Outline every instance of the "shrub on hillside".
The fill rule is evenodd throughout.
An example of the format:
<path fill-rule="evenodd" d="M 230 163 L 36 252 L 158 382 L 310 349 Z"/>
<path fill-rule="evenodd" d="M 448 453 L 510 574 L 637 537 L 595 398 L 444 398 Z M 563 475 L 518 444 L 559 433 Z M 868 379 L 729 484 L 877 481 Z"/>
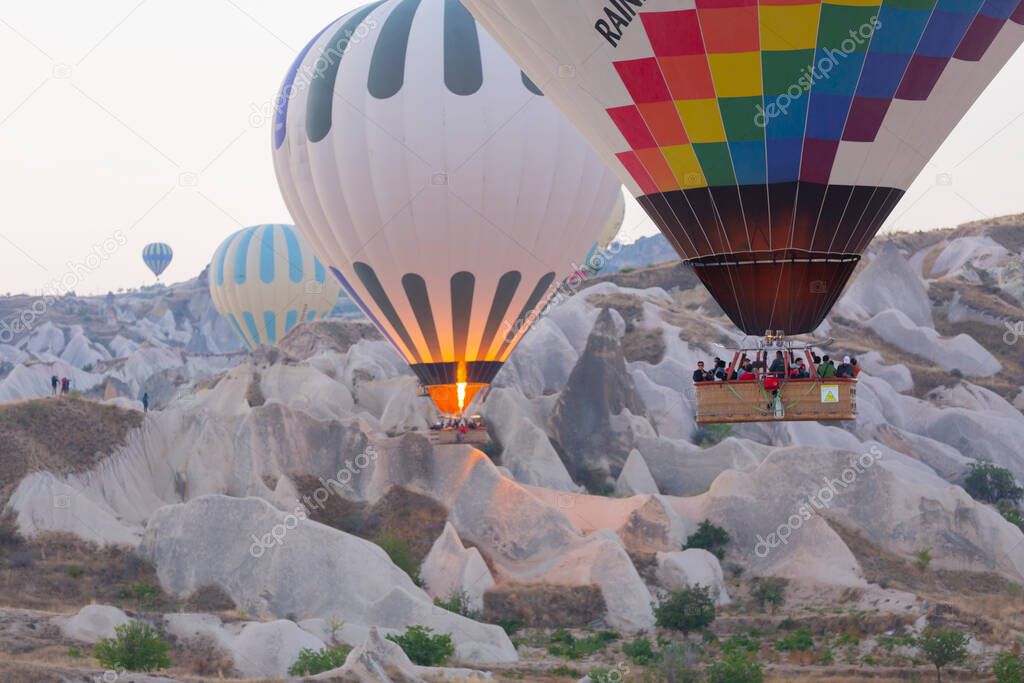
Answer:
<path fill-rule="evenodd" d="M 720 561 L 724 556 L 724 547 L 730 540 L 729 534 L 721 527 L 714 525 L 710 520 L 706 519 L 700 523 L 696 532 L 688 537 L 682 549 L 703 549 L 713 553 Z"/>
<path fill-rule="evenodd" d="M 752 656 L 739 652 L 732 652 L 707 667 L 705 674 L 707 683 L 762 683 L 764 679 L 763 667 Z"/>
<path fill-rule="evenodd" d="M 1024 488 L 1018 485 L 1012 473 L 1007 469 L 988 462 L 977 462 L 970 465 L 970 469 L 965 479 L 964 488 L 971 496 L 977 500 L 995 505 L 1002 503 L 1014 504 L 1024 499 Z"/>
<path fill-rule="evenodd" d="M 667 683 L 699 683 L 703 679 L 697 667 L 700 657 L 696 646 L 688 643 L 674 643 L 663 646 L 660 651 L 657 672 L 660 676 L 659 680 L 663 680 Z"/>
<path fill-rule="evenodd" d="M 782 605 L 785 600 L 785 591 L 788 584 L 788 580 L 777 577 L 760 577 L 754 580 L 751 591 L 751 595 L 762 611 L 770 606 L 772 612 L 777 607 Z"/>
<path fill-rule="evenodd" d="M 654 651 L 650 640 L 643 637 L 636 637 L 632 642 L 623 644 L 622 648 L 625 655 L 636 665 L 645 666 L 649 665 L 657 660 L 658 656 Z"/>
<path fill-rule="evenodd" d="M 447 600 L 434 599 L 435 605 L 450 612 L 478 621 L 482 620 L 482 613 L 471 606 L 469 594 L 464 591 L 459 591 L 451 594 Z"/>
<path fill-rule="evenodd" d="M 695 585 L 674 591 L 658 605 L 654 609 L 657 626 L 680 631 L 684 634 L 702 629 L 711 624 L 716 617 L 715 598 L 712 596 L 710 586 Z"/>
<path fill-rule="evenodd" d="M 1024 655 L 1015 655 L 1009 652 L 1003 652 L 998 655 L 993 666 L 993 673 L 997 683 L 1024 683 Z"/>
<path fill-rule="evenodd" d="M 411 626 L 402 634 L 389 634 L 387 639 L 397 643 L 413 663 L 422 666 L 442 666 L 455 654 L 451 634 L 440 634 L 434 635 L 433 629 L 423 626 Z"/>
<path fill-rule="evenodd" d="M 169 646 L 158 629 L 146 622 L 140 621 L 133 621 L 115 626 L 115 636 L 111 638 L 103 638 L 94 646 L 94 656 L 104 668 L 116 670 L 147 671 L 170 667 Z"/>
<path fill-rule="evenodd" d="M 321 649 L 317 651 L 305 647 L 300 651 L 294 664 L 289 668 L 288 673 L 293 676 L 303 676 L 314 675 L 341 667 L 344 663 L 352 648 L 345 646 Z"/>
<path fill-rule="evenodd" d="M 733 429 L 731 424 L 710 424 L 698 426 L 692 433 L 691 438 L 693 443 L 703 448 L 707 448 L 718 444 L 733 435 Z"/>
<path fill-rule="evenodd" d="M 405 539 L 391 532 L 385 532 L 376 538 L 375 542 L 387 553 L 394 564 L 407 573 L 417 586 L 422 586 L 418 563 L 414 556 L 409 544 Z"/>

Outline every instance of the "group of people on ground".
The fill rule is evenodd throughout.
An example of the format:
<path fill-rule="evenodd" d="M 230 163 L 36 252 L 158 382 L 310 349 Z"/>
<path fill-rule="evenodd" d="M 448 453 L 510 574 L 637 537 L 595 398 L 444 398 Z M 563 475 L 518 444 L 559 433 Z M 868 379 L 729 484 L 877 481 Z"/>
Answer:
<path fill-rule="evenodd" d="M 71 390 L 72 380 L 67 377 L 59 377 L 56 375 L 51 375 L 51 395 L 55 397 L 59 395 L 65 395 L 69 394 Z M 150 398 L 148 392 L 142 394 L 141 400 L 144 411 L 148 413 Z"/>
<path fill-rule="evenodd" d="M 51 392 L 52 396 L 58 396 L 58 390 L 60 395 L 65 395 L 70 393 L 71 389 L 72 380 L 66 377 L 59 378 L 55 375 L 51 375 Z"/>
<path fill-rule="evenodd" d="M 706 370 L 704 361 L 699 361 L 693 375 L 693 382 L 732 381 L 754 381 L 760 376 L 772 377 L 779 379 L 787 377 L 791 379 L 811 379 L 811 372 L 803 358 L 790 352 L 790 359 L 788 370 L 783 351 L 779 350 L 767 369 L 763 361 L 751 359 L 744 353 L 735 368 L 730 370 L 725 360 L 715 357 L 713 369 Z M 839 378 L 857 378 L 861 372 L 856 359 L 845 355 L 838 367 L 828 355 L 819 357 L 816 353 L 813 358 L 818 378 L 824 379 Z"/>
<path fill-rule="evenodd" d="M 431 426 L 431 430 L 436 431 L 449 431 L 454 430 L 456 433 L 456 441 L 461 443 L 469 430 L 485 429 L 482 419 L 461 417 L 463 418 L 445 418 Z"/>

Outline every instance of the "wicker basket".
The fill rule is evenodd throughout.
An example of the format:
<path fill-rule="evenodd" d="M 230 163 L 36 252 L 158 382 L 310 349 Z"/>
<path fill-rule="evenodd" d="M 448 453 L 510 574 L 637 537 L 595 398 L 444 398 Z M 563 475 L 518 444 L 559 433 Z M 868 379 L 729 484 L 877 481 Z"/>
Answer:
<path fill-rule="evenodd" d="M 783 417 L 777 417 L 771 402 L 771 393 L 765 391 L 760 381 L 703 382 L 696 384 L 697 412 L 696 423 L 701 424 L 780 421 L 835 421 L 856 419 L 856 379 L 834 378 L 825 380 L 814 379 L 786 380 L 779 391 L 782 399 Z"/>

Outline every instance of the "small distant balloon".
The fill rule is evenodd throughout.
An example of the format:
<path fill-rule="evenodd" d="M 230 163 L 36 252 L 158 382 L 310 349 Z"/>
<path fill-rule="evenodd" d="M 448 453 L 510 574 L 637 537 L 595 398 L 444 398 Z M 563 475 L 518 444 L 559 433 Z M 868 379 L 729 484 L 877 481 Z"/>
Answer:
<path fill-rule="evenodd" d="M 164 272 L 171 262 L 173 258 L 173 250 L 168 244 L 162 243 L 151 243 L 144 247 L 142 255 L 145 263 L 157 278 Z"/>

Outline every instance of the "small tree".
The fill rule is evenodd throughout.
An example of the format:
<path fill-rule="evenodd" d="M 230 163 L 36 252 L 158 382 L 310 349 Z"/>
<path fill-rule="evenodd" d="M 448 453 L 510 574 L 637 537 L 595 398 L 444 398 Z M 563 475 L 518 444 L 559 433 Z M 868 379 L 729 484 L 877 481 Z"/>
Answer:
<path fill-rule="evenodd" d="M 419 571 L 419 565 L 407 540 L 391 532 L 385 532 L 376 538 L 375 542 L 387 553 L 394 564 L 407 573 L 417 586 L 423 586 Z"/>
<path fill-rule="evenodd" d="M 724 556 L 723 548 L 730 540 L 729 534 L 722 528 L 713 524 L 705 518 L 700 524 L 696 532 L 688 537 L 682 549 L 703 549 L 713 553 L 720 561 Z"/>
<path fill-rule="evenodd" d="M 632 663 L 642 666 L 646 666 L 657 660 L 657 653 L 654 652 L 652 644 L 649 639 L 642 637 L 637 637 L 630 643 L 624 643 L 622 647 L 624 654 L 629 658 Z"/>
<path fill-rule="evenodd" d="M 1002 503 L 1016 504 L 1024 498 L 1024 488 L 1018 485 L 1013 475 L 1008 469 L 997 466 L 989 462 L 978 462 L 970 464 L 970 469 L 965 479 L 964 489 L 977 500 L 996 505 Z"/>
<path fill-rule="evenodd" d="M 760 577 L 755 579 L 751 591 L 751 595 L 763 612 L 770 605 L 773 613 L 775 608 L 782 605 L 785 600 L 785 591 L 788 584 L 788 580 L 777 577 Z"/>
<path fill-rule="evenodd" d="M 657 626 L 681 631 L 685 634 L 704 628 L 712 623 L 716 617 L 715 599 L 711 594 L 711 590 L 709 586 L 693 585 L 673 592 L 663 601 L 654 608 Z"/>
<path fill-rule="evenodd" d="M 1004 503 L 999 506 L 999 510 L 1002 515 L 1007 521 L 1021 529 L 1024 533 L 1024 513 L 1019 509 Z"/>
<path fill-rule="evenodd" d="M 928 547 L 920 550 L 915 553 L 915 565 L 919 571 L 925 571 L 929 566 L 933 558 Z"/>
<path fill-rule="evenodd" d="M 762 666 L 750 655 L 741 651 L 736 651 L 725 655 L 722 659 L 715 662 L 708 667 L 705 673 L 707 683 L 762 683 L 764 675 Z"/>
<path fill-rule="evenodd" d="M 951 664 L 963 662 L 968 656 L 967 646 L 970 638 L 963 633 L 955 631 L 927 628 L 917 640 L 917 646 L 922 655 L 936 667 L 937 681 L 941 683 L 941 672 L 943 668 Z"/>
<path fill-rule="evenodd" d="M 993 673 L 996 679 L 997 683 L 1024 683 L 1024 655 L 1015 655 L 1009 652 L 1003 652 L 998 655 L 993 666 Z"/>
<path fill-rule="evenodd" d="M 163 640 L 162 633 L 149 623 L 141 621 L 134 621 L 115 626 L 115 636 L 111 638 L 104 638 L 97 642 L 94 648 L 94 655 L 102 666 L 109 669 L 147 672 L 170 666 L 169 645 Z"/>
<path fill-rule="evenodd" d="M 288 673 L 293 676 L 299 676 L 314 675 L 341 667 L 344 663 L 352 648 L 345 646 L 322 649 L 315 651 L 309 648 L 304 648 L 300 651 L 294 664 L 289 668 Z"/>
<path fill-rule="evenodd" d="M 385 636 L 390 640 L 398 644 L 413 663 L 422 666 L 440 666 L 447 662 L 454 654 L 454 649 L 451 634 L 442 634 L 434 635 L 433 629 L 423 626 L 409 626 L 404 634 L 398 635 L 392 634 Z"/>

